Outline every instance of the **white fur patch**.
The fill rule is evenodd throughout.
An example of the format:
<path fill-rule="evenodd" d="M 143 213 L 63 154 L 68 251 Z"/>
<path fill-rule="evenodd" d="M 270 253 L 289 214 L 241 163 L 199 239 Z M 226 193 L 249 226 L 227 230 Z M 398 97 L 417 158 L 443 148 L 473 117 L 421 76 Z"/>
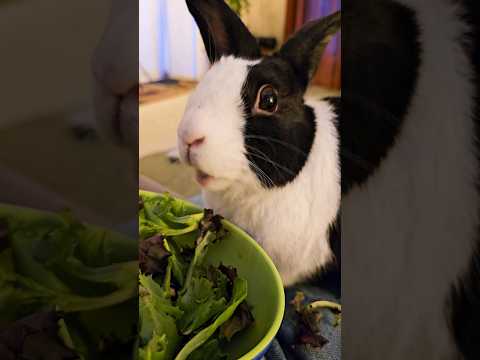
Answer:
<path fill-rule="evenodd" d="M 290 285 L 313 273 L 333 259 L 328 240 L 328 229 L 335 219 L 338 211 L 340 200 L 340 175 L 338 153 L 338 139 L 335 126 L 332 121 L 335 115 L 327 102 L 307 102 L 315 111 L 317 127 L 316 134 L 309 158 L 301 172 L 292 182 L 281 188 L 263 189 L 251 170 L 246 173 L 234 184 L 224 191 L 220 192 L 204 191 L 204 196 L 207 204 L 246 230 L 257 240 L 270 256 L 281 274 L 284 285 Z"/>
<path fill-rule="evenodd" d="M 466 267 L 470 258 L 477 222 L 478 196 L 474 183 L 477 178 L 477 162 L 474 155 L 474 125 L 471 117 L 473 86 L 468 79 L 471 70 L 459 40 L 465 30 L 451 1 L 417 1 L 401 0 L 415 10 L 420 27 L 420 41 L 422 50 L 418 84 L 412 105 L 396 144 L 373 177 L 361 189 L 355 189 L 342 200 L 342 264 L 344 311 L 343 327 L 344 355 L 345 359 L 398 360 L 453 359 L 457 356 L 447 323 L 446 299 L 451 285 Z"/>
<path fill-rule="evenodd" d="M 211 68 L 197 88 L 188 103 L 185 115 L 179 127 L 179 139 L 193 139 L 205 136 L 205 142 L 192 153 L 193 162 L 203 171 L 216 177 L 203 191 L 207 205 L 249 232 L 269 254 L 279 270 L 286 286 L 314 272 L 331 260 L 332 254 L 329 246 L 327 233 L 329 226 L 336 218 L 340 201 L 340 177 L 337 134 L 333 121 L 335 117 L 328 102 L 307 102 L 315 111 L 317 125 L 316 134 L 309 158 L 301 172 L 292 182 L 281 188 L 264 189 L 250 167 L 245 153 L 243 131 L 245 120 L 242 107 L 241 90 L 247 76 L 248 66 L 257 63 L 231 57 L 223 58 Z M 179 140 L 180 156 L 185 160 L 186 147 Z"/>
<path fill-rule="evenodd" d="M 242 156 L 244 148 L 242 130 L 244 125 L 241 90 L 248 72 L 248 66 L 257 63 L 251 61 L 229 57 L 223 57 L 208 71 L 189 99 L 185 113 L 178 129 L 178 145 L 181 158 L 185 161 L 186 155 L 186 148 L 181 139 L 193 139 L 205 137 L 205 141 L 200 148 L 194 150 L 191 155 L 194 162 L 205 172 L 216 178 L 209 186 L 212 190 L 220 190 L 227 187 L 238 179 L 248 168 L 247 160 Z"/>

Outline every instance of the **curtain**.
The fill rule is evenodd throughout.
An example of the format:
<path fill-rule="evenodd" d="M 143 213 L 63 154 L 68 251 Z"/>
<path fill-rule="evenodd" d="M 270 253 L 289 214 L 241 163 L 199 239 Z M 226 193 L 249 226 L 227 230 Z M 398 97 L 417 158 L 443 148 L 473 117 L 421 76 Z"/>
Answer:
<path fill-rule="evenodd" d="M 320 62 L 317 74 L 312 83 L 339 89 L 341 85 L 341 49 L 340 36 L 338 33 L 328 45 Z M 305 0 L 304 22 L 306 22 L 326 16 L 336 11 L 340 10 L 341 6 L 340 0 Z"/>
<path fill-rule="evenodd" d="M 167 0 L 140 0 L 139 5 L 139 82 L 144 83 L 157 80 L 163 78 L 166 70 L 163 60 L 163 56 L 160 56 L 159 48 L 167 49 L 162 35 L 164 31 L 164 24 L 163 20 L 161 21 L 160 11 L 164 6 Z"/>
<path fill-rule="evenodd" d="M 287 19 L 287 35 L 289 35 L 303 26 L 306 22 L 326 16 L 341 9 L 341 0 L 290 0 L 289 7 L 291 20 Z M 320 62 L 316 76 L 313 80 L 313 84 L 339 89 L 341 85 L 341 35 L 337 34 L 328 46 Z"/>

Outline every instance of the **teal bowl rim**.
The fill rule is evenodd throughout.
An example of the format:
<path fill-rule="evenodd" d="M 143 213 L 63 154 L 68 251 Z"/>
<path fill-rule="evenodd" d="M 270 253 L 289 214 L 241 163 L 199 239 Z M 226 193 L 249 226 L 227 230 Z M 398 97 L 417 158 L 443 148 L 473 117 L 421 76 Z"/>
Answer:
<path fill-rule="evenodd" d="M 285 305 L 285 295 L 282 281 L 280 275 L 273 262 L 261 246 L 247 233 L 236 225 L 225 219 L 223 222 L 227 229 L 237 232 L 259 252 L 272 270 L 274 278 L 275 287 L 277 291 L 278 301 L 277 309 L 275 319 L 265 335 L 253 348 L 237 360 L 249 360 L 256 359 L 264 355 L 266 350 L 271 344 L 279 330 L 284 317 Z M 181 199 L 177 199 L 180 200 L 192 208 L 198 209 L 200 212 L 202 209 L 187 200 Z M 139 194 L 154 195 L 162 195 L 159 193 L 151 192 L 149 191 L 139 190 Z"/>

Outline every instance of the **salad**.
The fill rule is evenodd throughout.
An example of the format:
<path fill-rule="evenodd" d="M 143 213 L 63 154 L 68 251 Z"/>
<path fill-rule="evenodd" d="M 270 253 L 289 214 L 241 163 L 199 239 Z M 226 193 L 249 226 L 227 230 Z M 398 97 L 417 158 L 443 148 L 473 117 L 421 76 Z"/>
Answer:
<path fill-rule="evenodd" d="M 218 241 L 228 241 L 221 217 L 208 210 L 192 212 L 184 208 L 183 203 L 165 195 L 148 195 L 141 192 L 139 215 L 140 242 L 100 228 L 83 224 L 66 212 L 55 214 L 0 204 L 0 359 L 49 359 L 53 360 L 140 359 L 170 360 L 229 359 L 222 346 L 255 322 L 247 301 L 247 282 L 228 264 L 209 265 L 208 254 L 209 247 Z"/>
<path fill-rule="evenodd" d="M 68 213 L 54 214 L 0 204 L 0 359 L 130 359 L 136 356 L 138 314 L 136 310 L 138 298 L 138 242 L 96 227 L 87 226 L 76 220 Z"/>
<path fill-rule="evenodd" d="M 228 359 L 228 355 L 222 350 L 222 345 L 229 341 L 237 334 L 253 324 L 254 320 L 249 306 L 246 302 L 247 292 L 247 281 L 238 275 L 235 268 L 224 264 L 210 265 L 206 259 L 210 246 L 218 241 L 225 241 L 226 232 L 222 225 L 222 218 L 209 210 L 192 212 L 185 209 L 183 203 L 167 195 L 150 195 L 140 192 L 139 211 L 140 252 L 139 293 L 139 355 L 139 359 L 172 360 Z"/>

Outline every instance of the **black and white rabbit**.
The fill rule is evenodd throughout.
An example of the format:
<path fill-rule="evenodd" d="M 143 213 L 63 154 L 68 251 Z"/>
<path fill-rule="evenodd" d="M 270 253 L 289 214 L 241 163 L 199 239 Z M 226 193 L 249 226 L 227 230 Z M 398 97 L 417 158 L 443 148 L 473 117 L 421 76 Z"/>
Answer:
<path fill-rule="evenodd" d="M 342 5 L 342 57 L 342 107 L 339 130 L 341 142 L 342 196 L 342 282 L 343 318 L 342 322 L 343 356 L 349 360 L 369 360 L 480 359 L 480 226 L 479 167 L 480 104 L 479 79 L 480 56 L 479 31 L 480 21 L 479 0 L 361 0 L 343 0 Z"/>
<path fill-rule="evenodd" d="M 328 101 L 305 101 L 304 95 L 310 80 L 314 74 L 323 51 L 331 38 L 340 28 L 340 12 L 320 20 L 310 23 L 285 43 L 275 55 L 262 58 L 257 41 L 231 9 L 221 0 L 187 0 L 187 4 L 199 27 L 212 66 L 198 85 L 188 101 L 184 116 L 178 128 L 178 146 L 182 160 L 196 168 L 198 181 L 202 187 L 206 204 L 251 233 L 272 258 L 286 286 L 307 277 L 334 260 L 329 242 L 329 234 L 339 211 L 341 193 L 340 182 L 339 141 L 336 126 L 336 116 L 333 106 Z"/>
<path fill-rule="evenodd" d="M 179 142 L 183 159 L 196 167 L 208 203 L 251 232 L 274 259 L 286 285 L 301 279 L 332 259 L 327 237 L 337 214 L 342 192 L 342 273 L 344 314 L 343 327 L 343 356 L 348 360 L 453 359 L 480 359 L 480 199 L 479 195 L 480 77 L 480 2 L 473 0 L 343 0 L 343 29 L 342 99 L 304 103 L 303 95 L 325 43 L 336 29 L 337 16 L 310 24 L 286 44 L 275 57 L 261 59 L 255 41 L 236 16 L 220 1 L 191 1 L 187 2 L 199 26 L 213 66 L 192 97 L 179 130 Z"/>

